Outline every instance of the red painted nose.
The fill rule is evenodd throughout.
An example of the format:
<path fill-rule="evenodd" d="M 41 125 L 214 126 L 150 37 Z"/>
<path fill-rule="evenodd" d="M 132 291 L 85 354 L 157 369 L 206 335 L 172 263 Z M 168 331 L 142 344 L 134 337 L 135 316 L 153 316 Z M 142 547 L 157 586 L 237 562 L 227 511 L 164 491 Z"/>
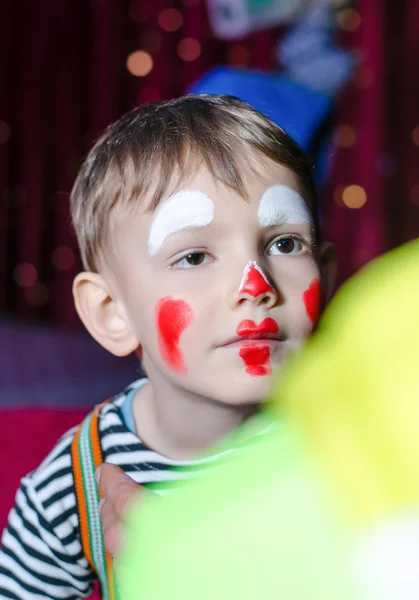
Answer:
<path fill-rule="evenodd" d="M 247 265 L 246 265 L 239 291 L 239 295 L 243 295 L 245 294 L 255 298 L 261 295 L 275 294 L 269 283 L 261 270 L 256 263 L 253 261 Z"/>

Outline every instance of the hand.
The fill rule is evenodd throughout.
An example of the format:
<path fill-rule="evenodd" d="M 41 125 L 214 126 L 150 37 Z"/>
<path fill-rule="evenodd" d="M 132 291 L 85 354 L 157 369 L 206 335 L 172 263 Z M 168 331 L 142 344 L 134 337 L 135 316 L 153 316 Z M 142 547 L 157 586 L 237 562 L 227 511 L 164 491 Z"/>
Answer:
<path fill-rule="evenodd" d="M 123 518 L 129 506 L 133 500 L 137 499 L 143 488 L 135 482 L 118 467 L 108 463 L 103 463 L 96 471 L 96 480 L 103 495 L 99 508 L 103 530 L 105 549 L 114 557 L 119 551 L 121 544 L 121 531 Z"/>

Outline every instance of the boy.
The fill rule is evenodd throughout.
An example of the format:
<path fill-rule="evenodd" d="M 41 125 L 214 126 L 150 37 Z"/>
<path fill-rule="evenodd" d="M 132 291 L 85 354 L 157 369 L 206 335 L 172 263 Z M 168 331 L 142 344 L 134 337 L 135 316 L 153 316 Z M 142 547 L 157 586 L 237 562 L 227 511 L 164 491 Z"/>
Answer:
<path fill-rule="evenodd" d="M 73 282 L 76 309 L 93 338 L 119 357 L 137 351 L 149 378 L 134 383 L 101 410 L 98 428 L 103 461 L 121 466 L 138 484 L 174 479 L 170 466 L 215 461 L 216 457 L 198 458 L 208 448 L 254 413 L 269 389 L 272 371 L 303 344 L 315 325 L 323 298 L 329 294 L 328 276 L 319 267 L 329 253 L 318 247 L 315 196 L 310 164 L 300 149 L 280 128 L 240 100 L 221 96 L 191 96 L 136 109 L 113 124 L 92 150 L 83 165 L 72 192 L 72 216 L 85 269 Z M 95 575 L 82 551 L 70 447 L 76 431 L 69 431 L 35 472 L 23 479 L 5 532 L 0 560 L 0 598 L 86 598 L 91 591 Z"/>

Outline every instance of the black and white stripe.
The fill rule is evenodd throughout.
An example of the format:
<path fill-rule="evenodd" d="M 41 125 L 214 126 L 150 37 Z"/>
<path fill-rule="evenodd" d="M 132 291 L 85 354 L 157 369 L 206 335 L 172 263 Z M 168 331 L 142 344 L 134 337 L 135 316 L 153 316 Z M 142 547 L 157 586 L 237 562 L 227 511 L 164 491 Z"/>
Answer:
<path fill-rule="evenodd" d="M 71 445 L 76 428 L 72 428 L 62 437 L 52 451 L 37 469 L 21 480 L 21 486 L 17 493 L 14 507 L 10 513 L 7 527 L 3 534 L 0 555 L 0 597 L 18 600 L 69 600 L 89 597 L 92 592 L 95 576 L 82 552 L 71 461 Z M 104 460 L 119 466 L 138 483 L 164 482 L 193 476 L 193 466 L 212 465 L 216 456 L 202 461 L 180 462 L 171 460 L 151 450 L 142 444 L 138 437 L 124 426 L 120 410 L 130 388 L 114 399 L 102 410 L 99 425 L 101 443 Z M 183 473 L 169 469 L 181 465 L 190 467 Z"/>

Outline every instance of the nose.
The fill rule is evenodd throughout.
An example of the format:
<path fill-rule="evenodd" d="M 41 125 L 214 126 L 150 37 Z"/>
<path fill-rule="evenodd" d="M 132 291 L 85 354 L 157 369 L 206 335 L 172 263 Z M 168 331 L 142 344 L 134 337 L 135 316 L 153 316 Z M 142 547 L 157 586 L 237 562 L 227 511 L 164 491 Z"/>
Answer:
<path fill-rule="evenodd" d="M 273 307 L 277 302 L 278 298 L 278 294 L 269 282 L 263 271 L 255 261 L 250 261 L 244 268 L 242 279 L 239 286 L 237 301 L 239 305 L 246 301 L 251 301 L 259 305 L 263 305 L 267 308 Z"/>

